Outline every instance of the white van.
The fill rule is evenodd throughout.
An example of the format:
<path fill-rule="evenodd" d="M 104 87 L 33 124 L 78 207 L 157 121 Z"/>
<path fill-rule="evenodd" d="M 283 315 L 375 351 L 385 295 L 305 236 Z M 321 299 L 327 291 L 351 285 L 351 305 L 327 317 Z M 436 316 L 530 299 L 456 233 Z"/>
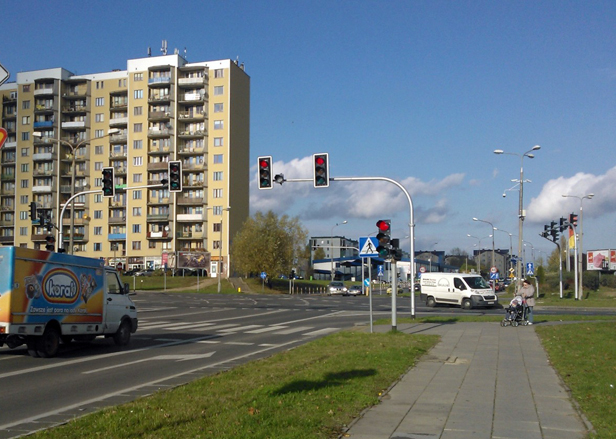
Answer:
<path fill-rule="evenodd" d="M 440 303 L 460 306 L 464 309 L 469 309 L 477 307 L 485 307 L 498 305 L 498 298 L 487 283 L 481 276 L 472 274 L 450 273 L 433 273 L 421 273 L 420 284 L 421 289 L 420 296 L 420 300 L 426 300 L 427 306 L 432 307 Z"/>

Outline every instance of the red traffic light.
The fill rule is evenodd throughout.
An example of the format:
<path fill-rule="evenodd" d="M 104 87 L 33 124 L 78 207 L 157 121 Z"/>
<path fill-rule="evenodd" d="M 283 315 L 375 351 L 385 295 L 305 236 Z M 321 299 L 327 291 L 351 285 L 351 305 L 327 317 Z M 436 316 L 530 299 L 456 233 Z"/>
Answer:
<path fill-rule="evenodd" d="M 328 153 L 321 153 L 319 154 L 314 154 L 313 157 L 314 164 L 313 169 L 313 184 L 315 188 L 320 187 L 329 187 L 329 174 Z"/>
<path fill-rule="evenodd" d="M 390 232 L 391 227 L 391 223 L 390 220 L 378 220 L 376 224 L 377 228 L 382 232 Z"/>
<path fill-rule="evenodd" d="M 272 160 L 272 156 L 263 156 L 258 158 L 258 189 L 272 189 L 273 185 L 273 178 L 271 168 Z"/>

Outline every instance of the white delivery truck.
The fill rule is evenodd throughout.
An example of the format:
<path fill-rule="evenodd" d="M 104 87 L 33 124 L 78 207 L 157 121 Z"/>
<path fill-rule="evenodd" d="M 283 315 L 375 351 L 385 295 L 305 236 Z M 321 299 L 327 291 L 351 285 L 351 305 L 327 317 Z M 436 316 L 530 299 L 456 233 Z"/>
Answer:
<path fill-rule="evenodd" d="M 52 357 L 57 354 L 60 342 L 69 343 L 74 340 L 89 341 L 98 336 L 112 337 L 117 345 L 127 345 L 138 324 L 136 306 L 130 298 L 128 284 L 122 285 L 116 269 L 105 267 L 102 260 L 16 247 L 2 247 L 0 251 L 0 345 L 6 344 L 10 349 L 26 344 L 31 356 Z"/>
<path fill-rule="evenodd" d="M 428 307 L 433 307 L 437 304 L 443 304 L 458 305 L 465 309 L 469 309 L 477 307 L 498 306 L 498 298 L 490 287 L 481 276 L 473 274 L 449 273 L 431 272 L 433 273 L 422 273 L 420 279 L 420 300 L 425 300 Z"/>

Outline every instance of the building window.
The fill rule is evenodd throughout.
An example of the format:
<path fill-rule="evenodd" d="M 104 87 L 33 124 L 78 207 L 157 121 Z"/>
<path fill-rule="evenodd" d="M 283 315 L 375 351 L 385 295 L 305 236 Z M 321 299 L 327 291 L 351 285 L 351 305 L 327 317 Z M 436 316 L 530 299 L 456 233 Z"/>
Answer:
<path fill-rule="evenodd" d="M 139 183 L 143 181 L 143 174 L 139 173 L 140 174 L 134 174 L 133 177 L 133 182 L 135 183 Z"/>
<path fill-rule="evenodd" d="M 24 157 L 28 157 L 29 153 L 29 148 L 21 148 L 21 156 Z"/>
<path fill-rule="evenodd" d="M 214 86 L 214 95 L 216 96 L 223 95 L 224 90 L 223 86 Z"/>
<path fill-rule="evenodd" d="M 212 212 L 214 216 L 222 215 L 222 206 L 213 206 L 212 208 Z"/>
<path fill-rule="evenodd" d="M 27 164 L 22 164 L 21 167 L 21 172 L 30 172 L 28 171 L 29 167 L 29 164 L 25 163 Z"/>
<path fill-rule="evenodd" d="M 220 223 L 213 223 L 213 232 L 221 232 L 222 226 L 222 224 Z"/>
<path fill-rule="evenodd" d="M 105 134 L 104 130 L 100 129 L 96 129 L 98 130 L 95 130 L 95 138 L 101 138 L 105 136 Z"/>
<path fill-rule="evenodd" d="M 134 81 L 143 81 L 143 73 L 134 73 Z"/>
<path fill-rule="evenodd" d="M 133 149 L 142 149 L 143 147 L 143 141 L 141 140 L 134 140 L 133 143 Z"/>
<path fill-rule="evenodd" d="M 141 225 L 139 224 L 133 224 L 132 227 L 132 233 L 141 233 Z"/>
<path fill-rule="evenodd" d="M 141 89 L 137 90 L 134 90 L 134 99 L 142 99 L 143 97 L 143 90 Z"/>
<path fill-rule="evenodd" d="M 94 248 L 92 249 L 96 252 L 98 252 L 102 251 L 102 244 L 100 243 L 94 243 Z"/>
<path fill-rule="evenodd" d="M 20 236 L 27 236 L 27 232 L 28 228 L 26 227 L 21 227 L 20 226 L 19 231 Z"/>
<path fill-rule="evenodd" d="M 213 163 L 216 164 L 222 164 L 223 162 L 223 155 L 221 154 L 215 154 L 213 158 Z"/>
<path fill-rule="evenodd" d="M 27 179 L 23 179 L 22 181 L 21 179 L 20 186 L 22 188 L 28 188 L 29 186 L 29 180 Z"/>
<path fill-rule="evenodd" d="M 103 97 L 99 97 L 95 99 L 95 106 L 97 107 L 101 107 L 105 105 L 105 101 Z"/>
<path fill-rule="evenodd" d="M 102 210 L 95 210 L 94 213 L 94 218 L 97 219 L 101 219 L 103 217 L 102 212 Z"/>
<path fill-rule="evenodd" d="M 223 78 L 224 76 L 224 70 L 222 69 L 215 69 L 214 72 L 214 78 Z"/>
<path fill-rule="evenodd" d="M 102 235 L 102 227 L 94 227 L 94 230 L 93 228 L 94 235 Z"/>
<path fill-rule="evenodd" d="M 95 116 L 95 122 L 104 122 L 104 114 L 102 113 L 97 113 Z"/>
<path fill-rule="evenodd" d="M 103 153 L 103 147 L 102 145 L 99 145 L 95 146 L 95 154 L 98 155 L 102 155 Z"/>
<path fill-rule="evenodd" d="M 213 249 L 220 249 L 221 247 L 221 242 L 220 240 L 216 240 L 212 242 L 213 246 Z"/>
<path fill-rule="evenodd" d="M 22 141 L 28 141 L 30 138 L 30 133 L 28 132 L 22 132 L 22 137 L 21 135 Z"/>
<path fill-rule="evenodd" d="M 222 147 L 224 145 L 223 138 L 221 137 L 215 137 L 214 140 L 214 146 L 217 147 Z"/>
<path fill-rule="evenodd" d="M 213 189 L 213 198 L 222 198 L 223 194 L 223 189 Z"/>
<path fill-rule="evenodd" d="M 29 212 L 27 211 L 20 211 L 20 220 L 27 220 L 29 216 Z"/>
<path fill-rule="evenodd" d="M 22 102 L 22 109 L 26 110 L 30 108 L 30 101 L 28 100 L 26 100 Z"/>
<path fill-rule="evenodd" d="M 103 165 L 103 163 L 101 162 L 95 162 L 95 170 L 98 171 L 102 171 Z"/>
<path fill-rule="evenodd" d="M 222 181 L 223 179 L 223 172 L 221 171 L 217 171 L 213 173 L 213 181 Z"/>
<path fill-rule="evenodd" d="M 20 203 L 23 204 L 28 204 L 28 195 L 21 195 L 20 198 Z"/>
<path fill-rule="evenodd" d="M 142 130 L 143 124 L 141 123 L 135 123 L 134 126 L 134 131 L 135 133 L 139 133 L 143 131 Z"/>
<path fill-rule="evenodd" d="M 141 216 L 142 208 L 138 207 L 134 207 L 132 210 L 132 215 L 136 217 Z"/>
<path fill-rule="evenodd" d="M 219 130 L 224 128 L 224 124 L 223 120 L 215 120 L 214 123 L 214 129 Z"/>
<path fill-rule="evenodd" d="M 142 199 L 142 191 L 140 190 L 134 190 L 133 193 L 133 200 L 138 200 Z"/>
<path fill-rule="evenodd" d="M 219 113 L 223 112 L 223 103 L 215 103 L 214 106 L 214 111 L 215 113 Z"/>
<path fill-rule="evenodd" d="M 143 107 L 141 106 L 137 106 L 135 107 L 134 108 L 134 116 L 139 116 L 143 114 Z"/>
<path fill-rule="evenodd" d="M 141 241 L 132 241 L 131 246 L 132 244 L 132 250 L 141 250 Z"/>
<path fill-rule="evenodd" d="M 22 119 L 22 125 L 29 125 L 30 123 L 30 116 L 23 116 Z"/>
<path fill-rule="evenodd" d="M 102 201 L 102 194 L 94 194 L 94 202 L 97 203 L 101 203 Z"/>
<path fill-rule="evenodd" d="M 136 166 L 142 166 L 143 164 L 143 157 L 139 156 L 140 157 L 133 157 L 133 165 Z"/>
<path fill-rule="evenodd" d="M 26 84 L 22 86 L 22 91 L 25 92 L 29 92 L 30 90 L 30 84 Z"/>
<path fill-rule="evenodd" d="M 95 178 L 94 183 L 96 188 L 97 187 L 102 187 L 102 177 L 98 177 L 100 178 Z"/>

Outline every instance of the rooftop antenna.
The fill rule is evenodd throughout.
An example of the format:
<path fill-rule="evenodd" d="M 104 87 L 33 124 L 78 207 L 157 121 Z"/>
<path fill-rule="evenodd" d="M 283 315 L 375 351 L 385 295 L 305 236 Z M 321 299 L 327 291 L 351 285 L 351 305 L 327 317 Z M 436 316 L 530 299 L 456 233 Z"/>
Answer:
<path fill-rule="evenodd" d="M 184 56 L 183 56 L 186 60 L 187 58 L 187 49 L 188 48 L 184 47 Z"/>
<path fill-rule="evenodd" d="M 167 55 L 167 40 L 162 40 L 162 45 L 161 49 L 160 49 L 163 55 Z"/>
<path fill-rule="evenodd" d="M 148 47 L 147 52 L 148 57 L 151 57 L 151 47 Z"/>

